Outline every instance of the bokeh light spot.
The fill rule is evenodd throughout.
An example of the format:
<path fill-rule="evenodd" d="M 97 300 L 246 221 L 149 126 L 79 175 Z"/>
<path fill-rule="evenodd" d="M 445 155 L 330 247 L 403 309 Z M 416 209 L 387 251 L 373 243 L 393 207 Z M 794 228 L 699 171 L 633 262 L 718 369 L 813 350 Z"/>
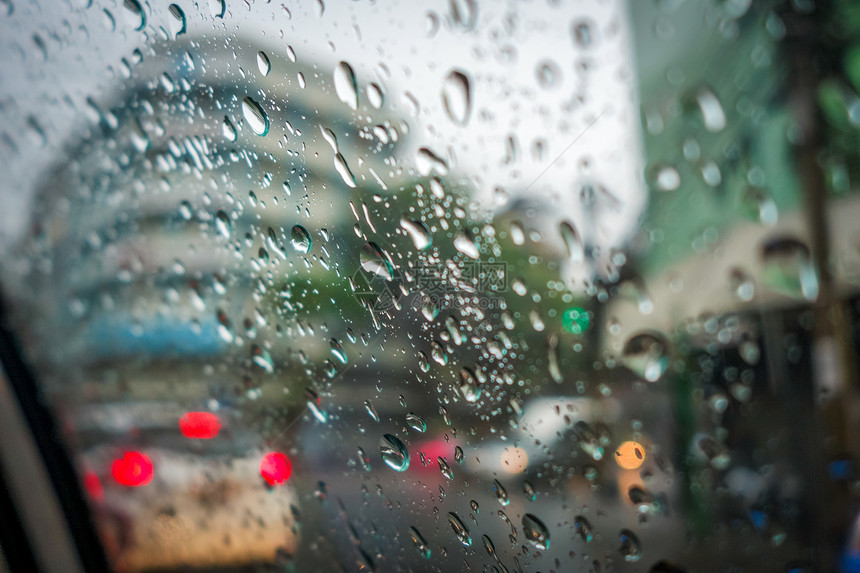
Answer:
<path fill-rule="evenodd" d="M 640 443 L 633 441 L 626 441 L 619 446 L 615 453 L 615 459 L 619 466 L 624 469 L 636 469 L 641 466 L 645 459 L 645 452 L 644 448 Z"/>
<path fill-rule="evenodd" d="M 265 455 L 261 461 L 260 466 L 260 474 L 270 486 L 281 484 L 288 480 L 292 471 L 291 463 L 283 453 L 277 452 L 270 452 Z"/>

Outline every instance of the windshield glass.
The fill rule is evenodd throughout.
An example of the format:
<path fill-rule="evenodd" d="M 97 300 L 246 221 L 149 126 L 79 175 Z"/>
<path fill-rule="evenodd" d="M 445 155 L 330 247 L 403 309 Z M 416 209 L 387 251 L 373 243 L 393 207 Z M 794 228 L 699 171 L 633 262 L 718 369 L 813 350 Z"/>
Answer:
<path fill-rule="evenodd" d="M 0 279 L 16 334 L 58 418 L 111 562 L 117 570 L 524 571 L 856 570 L 860 559 L 856 534 L 856 331 L 860 269 L 854 225 L 860 76 L 853 40 L 860 12 L 849 2 L 690 0 L 510 3 L 449 0 L 421 3 L 75 0 L 57 5 L 0 1 L 6 61 L 0 63 L 0 140 L 4 170 L 0 224 Z"/>

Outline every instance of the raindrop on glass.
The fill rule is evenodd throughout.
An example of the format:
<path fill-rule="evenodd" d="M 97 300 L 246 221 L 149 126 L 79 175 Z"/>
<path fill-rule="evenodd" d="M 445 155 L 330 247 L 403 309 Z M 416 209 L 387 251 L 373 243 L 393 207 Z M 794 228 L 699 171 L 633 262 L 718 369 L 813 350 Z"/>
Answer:
<path fill-rule="evenodd" d="M 471 99 L 470 82 L 468 76 L 463 72 L 456 70 L 452 70 L 448 75 L 443 83 L 442 96 L 444 107 L 450 119 L 454 122 L 460 125 L 466 125 L 468 121 L 471 111 Z"/>
<path fill-rule="evenodd" d="M 394 269 L 390 258 L 375 242 L 367 242 L 360 252 L 360 263 L 363 270 L 383 278 L 387 281 L 393 280 L 394 276 Z"/>
<path fill-rule="evenodd" d="M 429 231 L 425 225 L 419 221 L 413 220 L 414 219 L 400 218 L 400 226 L 407 234 L 413 242 L 416 249 L 420 250 L 424 250 L 430 247 L 432 243 L 432 238 Z"/>
<path fill-rule="evenodd" d="M 468 547 L 472 545 L 472 540 L 469 529 L 462 521 L 457 514 L 453 512 L 449 512 L 448 516 L 448 520 L 457 538 L 463 546 Z"/>
<path fill-rule="evenodd" d="M 306 254 L 310 251 L 312 244 L 311 236 L 305 228 L 299 225 L 294 225 L 291 230 L 291 245 L 298 253 Z"/>
<path fill-rule="evenodd" d="M 574 518 L 574 535 L 587 543 L 591 541 L 593 536 L 593 529 L 589 521 L 583 515 L 579 515 Z"/>
<path fill-rule="evenodd" d="M 336 66 L 334 73 L 334 86 L 337 97 L 352 110 L 358 110 L 359 97 L 357 83 L 354 71 L 352 67 L 346 62 L 342 61 Z"/>
<path fill-rule="evenodd" d="M 473 259 L 480 259 L 480 252 L 474 240 L 469 232 L 464 230 L 456 235 L 453 242 L 455 248 L 460 252 Z"/>
<path fill-rule="evenodd" d="M 123 5 L 126 10 L 126 14 L 129 21 L 136 31 L 143 30 L 146 25 L 146 15 L 144 10 L 138 0 L 123 0 Z"/>
<path fill-rule="evenodd" d="M 222 133 L 227 140 L 234 143 L 237 139 L 237 131 L 235 127 L 229 118 L 230 117 L 225 116 L 222 125 Z"/>
<path fill-rule="evenodd" d="M 661 334 L 645 332 L 631 337 L 624 346 L 622 360 L 625 366 L 642 378 L 650 382 L 655 382 L 660 379 L 669 366 L 668 342 Z"/>
<path fill-rule="evenodd" d="M 416 527 L 410 527 L 409 530 L 411 539 L 419 553 L 423 558 L 428 559 L 431 557 L 431 551 L 426 541 Z"/>
<path fill-rule="evenodd" d="M 267 55 L 263 51 L 259 51 L 256 56 L 258 69 L 262 76 L 268 76 L 271 70 L 271 63 Z"/>
<path fill-rule="evenodd" d="M 269 121 L 268 117 L 260 105 L 250 97 L 244 97 L 242 104 L 242 109 L 244 117 L 254 133 L 261 137 L 266 135 L 269 130 Z"/>
<path fill-rule="evenodd" d="M 370 400 L 365 400 L 364 405 L 365 409 L 370 417 L 376 422 L 380 421 L 379 413 L 378 415 L 377 411 Z"/>
<path fill-rule="evenodd" d="M 496 498 L 502 506 L 506 506 L 510 504 L 510 499 L 507 491 L 501 483 L 497 480 L 493 480 L 493 486 L 494 494 Z"/>
<path fill-rule="evenodd" d="M 180 35 L 186 33 L 186 17 L 184 11 L 176 4 L 171 4 L 168 9 L 168 11 L 171 17 L 169 26 L 171 34 L 174 39 Z"/>
<path fill-rule="evenodd" d="M 620 541 L 619 552 L 626 562 L 634 562 L 640 559 L 642 554 L 640 542 L 635 534 L 631 531 L 627 529 L 622 529 L 619 534 L 619 539 Z"/>
<path fill-rule="evenodd" d="M 422 417 L 417 414 L 413 412 L 409 412 L 406 416 L 406 421 L 410 428 L 418 432 L 422 433 L 426 431 L 427 425 L 425 421 Z"/>
<path fill-rule="evenodd" d="M 409 453 L 406 447 L 397 437 L 390 434 L 384 434 L 380 444 L 380 451 L 384 462 L 391 468 L 397 471 L 402 472 L 408 468 L 410 462 Z"/>
<path fill-rule="evenodd" d="M 229 238 L 232 231 L 232 223 L 227 213 L 220 209 L 216 214 L 214 220 L 216 232 L 223 238 Z"/>
<path fill-rule="evenodd" d="M 522 526 L 526 539 L 532 543 L 539 549 L 548 549 L 550 545 L 550 534 L 545 524 L 538 518 L 532 514 L 526 513 L 522 518 Z"/>

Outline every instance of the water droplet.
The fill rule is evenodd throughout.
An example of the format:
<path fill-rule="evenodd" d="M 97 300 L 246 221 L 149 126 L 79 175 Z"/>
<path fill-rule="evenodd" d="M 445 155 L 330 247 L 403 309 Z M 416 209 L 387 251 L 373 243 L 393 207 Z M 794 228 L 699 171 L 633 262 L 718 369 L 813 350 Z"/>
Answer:
<path fill-rule="evenodd" d="M 436 459 L 441 473 L 448 479 L 453 481 L 453 472 L 450 467 L 444 459 L 441 456 Z"/>
<path fill-rule="evenodd" d="M 258 51 L 257 56 L 257 65 L 259 71 L 262 76 L 268 76 L 271 70 L 271 63 L 267 55 L 262 51 Z"/>
<path fill-rule="evenodd" d="M 543 61 L 538 65 L 537 74 L 538 84 L 545 89 L 550 89 L 554 87 L 559 83 L 560 77 L 560 71 L 557 65 L 551 61 Z"/>
<path fill-rule="evenodd" d="M 335 153 L 339 152 L 338 151 L 338 145 L 336 136 L 333 131 L 323 125 L 319 125 L 320 131 L 324 139 Z"/>
<path fill-rule="evenodd" d="M 472 540 L 469 529 L 462 521 L 457 514 L 453 512 L 449 512 L 448 516 L 448 520 L 455 534 L 462 545 L 468 547 L 472 545 Z"/>
<path fill-rule="evenodd" d="M 619 534 L 620 543 L 619 552 L 626 562 L 637 562 L 641 557 L 641 546 L 639 540 L 633 532 L 627 529 L 622 529 Z"/>
<path fill-rule="evenodd" d="M 559 231 L 565 244 L 571 262 L 576 263 L 582 263 L 584 256 L 584 249 L 581 237 L 575 227 L 569 221 L 562 221 L 559 226 Z"/>
<path fill-rule="evenodd" d="M 749 302 L 755 297 L 755 284 L 752 278 L 746 273 L 740 269 L 736 268 L 731 270 L 729 278 L 729 286 L 731 291 L 738 300 L 745 302 Z"/>
<path fill-rule="evenodd" d="M 574 518 L 574 535 L 587 543 L 591 541 L 593 536 L 593 529 L 589 521 L 583 515 L 579 515 Z"/>
<path fill-rule="evenodd" d="M 472 29 L 476 26 L 478 18 L 478 10 L 475 0 L 450 0 L 450 12 L 452 21 L 462 29 L 467 31 Z"/>
<path fill-rule="evenodd" d="M 523 481 L 523 492 L 525 495 L 527 500 L 533 501 L 537 498 L 537 493 L 535 487 L 528 481 Z"/>
<path fill-rule="evenodd" d="M 477 380 L 472 372 L 469 368 L 465 367 L 461 369 L 460 374 L 461 383 L 459 389 L 466 401 L 473 404 L 479 400 L 482 392 Z"/>
<path fill-rule="evenodd" d="M 273 373 L 274 369 L 273 359 L 268 351 L 256 345 L 254 345 L 251 350 L 253 362 L 269 374 Z"/>
<path fill-rule="evenodd" d="M 549 338 L 547 362 L 548 370 L 552 379 L 557 383 L 563 382 L 563 376 L 560 369 L 558 351 L 558 335 L 552 334 Z"/>
<path fill-rule="evenodd" d="M 747 364 L 753 366 L 758 363 L 761 356 L 761 350 L 759 344 L 754 340 L 744 340 L 739 347 L 739 351 L 742 358 Z"/>
<path fill-rule="evenodd" d="M 525 240 L 525 235 L 524 230 L 522 225 L 519 221 L 513 220 L 510 224 L 510 234 L 512 242 L 516 245 L 520 246 L 524 244 Z"/>
<path fill-rule="evenodd" d="M 387 281 L 393 280 L 394 276 L 394 265 L 389 256 L 375 242 L 367 242 L 360 252 L 360 263 L 363 270 L 383 278 Z"/>
<path fill-rule="evenodd" d="M 126 13 L 129 21 L 136 31 L 142 31 L 146 25 L 146 15 L 140 3 L 136 0 L 123 0 L 123 5 L 126 9 Z"/>
<path fill-rule="evenodd" d="M 357 455 L 359 462 L 361 466 L 364 471 L 368 472 L 372 471 L 372 469 L 369 458 L 363 448 L 359 447 L 357 449 Z"/>
<path fill-rule="evenodd" d="M 225 0 L 208 0 L 211 17 L 216 18 L 223 18 L 226 10 Z"/>
<path fill-rule="evenodd" d="M 522 518 L 522 526 L 526 539 L 535 545 L 539 549 L 545 550 L 549 548 L 550 544 L 550 535 L 548 530 L 544 523 L 538 518 L 532 514 L 526 513 Z"/>
<path fill-rule="evenodd" d="M 444 423 L 449 426 L 451 426 L 452 425 L 451 420 L 449 414 L 447 410 L 444 406 L 440 406 L 439 409 L 439 414 L 442 415 Z"/>
<path fill-rule="evenodd" d="M 510 504 L 510 499 L 507 491 L 501 483 L 497 480 L 493 480 L 493 487 L 494 493 L 496 498 L 502 506 L 506 506 Z"/>
<path fill-rule="evenodd" d="M 419 173 L 424 176 L 435 173 L 441 176 L 447 175 L 448 171 L 448 164 L 434 152 L 426 147 L 422 147 L 417 151 L 416 158 L 416 167 Z"/>
<path fill-rule="evenodd" d="M 628 497 L 637 510 L 641 514 L 663 514 L 666 509 L 662 501 L 653 495 L 652 493 L 637 485 L 629 487 L 628 493 Z"/>
<path fill-rule="evenodd" d="M 400 225 L 406 232 L 412 241 L 416 249 L 420 250 L 424 250 L 430 247 L 432 243 L 432 237 L 426 226 L 422 223 L 413 219 L 401 218 L 400 221 Z"/>
<path fill-rule="evenodd" d="M 222 132 L 224 136 L 228 141 L 233 142 L 237 141 L 237 131 L 235 127 L 229 118 L 230 117 L 225 116 L 223 121 L 222 128 Z"/>
<path fill-rule="evenodd" d="M 722 182 L 722 174 L 718 165 L 713 160 L 707 160 L 701 167 L 701 172 L 703 180 L 709 187 L 717 187 Z"/>
<path fill-rule="evenodd" d="M 397 471 L 402 472 L 408 468 L 410 460 L 408 451 L 406 447 L 397 437 L 390 434 L 384 434 L 380 444 L 380 450 L 383 460 L 388 466 Z"/>
<path fill-rule="evenodd" d="M 419 352 L 419 359 L 418 361 L 420 370 L 423 372 L 429 372 L 430 365 L 427 356 L 424 352 Z"/>
<path fill-rule="evenodd" d="M 460 463 L 462 463 L 464 458 L 464 452 L 462 448 L 458 445 L 459 446 L 455 446 L 454 453 L 454 458 L 455 462 Z"/>
<path fill-rule="evenodd" d="M 585 49 L 591 48 L 595 42 L 595 28 L 594 23 L 589 20 L 578 20 L 573 22 L 571 29 L 572 36 L 575 44 L 579 47 Z"/>
<path fill-rule="evenodd" d="M 312 244 L 312 240 L 310 235 L 306 229 L 300 225 L 294 225 L 291 230 L 291 245 L 298 253 L 306 254 L 310 251 Z"/>
<path fill-rule="evenodd" d="M 421 556 L 427 559 L 431 558 L 431 551 L 426 541 L 418 530 L 414 526 L 409 528 L 410 533 L 410 537 L 413 543 Z"/>
<path fill-rule="evenodd" d="M 350 188 L 356 188 L 356 184 L 355 177 L 349 167 L 345 159 L 341 153 L 337 152 L 334 156 L 334 165 L 336 170 L 345 184 Z"/>
<path fill-rule="evenodd" d="M 336 358 L 343 364 L 348 364 L 348 358 L 343 348 L 339 342 L 335 339 L 330 339 L 330 348 L 332 355 Z"/>
<path fill-rule="evenodd" d="M 244 117 L 254 133 L 261 137 L 266 135 L 269 130 L 269 121 L 268 117 L 260 105 L 250 97 L 244 97 L 242 104 L 242 108 Z"/>
<path fill-rule="evenodd" d="M 336 67 L 334 71 L 334 85 L 336 94 L 339 99 L 353 110 L 358 110 L 359 97 L 357 83 L 354 70 L 347 62 L 341 61 Z"/>
<path fill-rule="evenodd" d="M 317 404 L 318 399 L 314 400 L 308 400 L 307 403 L 308 408 L 316 419 L 322 424 L 328 423 L 328 414 L 320 408 Z"/>
<path fill-rule="evenodd" d="M 694 93 L 693 98 L 700 114 L 705 128 L 711 132 L 718 132 L 725 128 L 726 124 L 726 116 L 720 101 L 711 89 L 707 87 L 702 87 Z"/>
<path fill-rule="evenodd" d="M 160 77 L 160 82 L 162 86 L 166 93 L 170 94 L 176 92 L 176 83 L 173 79 L 169 74 L 165 72 Z"/>
<path fill-rule="evenodd" d="M 443 366 L 447 365 L 448 361 L 448 357 L 447 354 L 439 343 L 434 340 L 431 344 L 431 356 L 435 362 Z"/>
<path fill-rule="evenodd" d="M 697 435 L 695 442 L 695 446 L 698 453 L 706 458 L 712 467 L 719 471 L 726 470 L 731 462 L 731 454 L 729 449 L 712 437 L 707 435 Z"/>
<path fill-rule="evenodd" d="M 375 422 L 379 422 L 380 418 L 378 413 L 370 400 L 364 400 L 364 406 L 367 412 L 370 416 Z"/>
<path fill-rule="evenodd" d="M 538 308 L 533 308 L 529 313 L 529 318 L 531 323 L 534 330 L 538 332 L 542 332 L 545 328 L 545 324 L 543 320 L 542 316 Z"/>
<path fill-rule="evenodd" d="M 421 310 L 423 315 L 427 321 L 432 322 L 438 315 L 440 311 L 438 306 L 436 303 L 435 297 L 430 296 L 426 296 L 423 301 Z"/>
<path fill-rule="evenodd" d="M 366 89 L 367 99 L 371 106 L 376 109 L 381 109 L 384 103 L 384 94 L 382 89 L 377 83 L 369 83 Z"/>
<path fill-rule="evenodd" d="M 460 252 L 473 259 L 480 259 L 480 252 L 475 242 L 470 233 L 466 230 L 462 230 L 454 239 L 453 243 L 455 248 Z"/>
<path fill-rule="evenodd" d="M 422 433 L 426 431 L 427 425 L 425 421 L 422 417 L 417 414 L 413 412 L 409 412 L 406 417 L 407 424 L 414 430 Z"/>
<path fill-rule="evenodd" d="M 819 289 L 818 276 L 808 247 L 796 239 L 785 237 L 780 237 L 769 240 L 763 247 L 763 271 L 765 283 L 769 289 L 796 298 L 802 298 L 811 302 L 817 300 Z"/>
<path fill-rule="evenodd" d="M 455 123 L 463 126 L 467 124 L 471 110 L 471 101 L 470 82 L 468 76 L 463 72 L 456 70 L 452 70 L 445 79 L 442 91 L 442 97 L 445 109 L 450 119 Z"/>
<path fill-rule="evenodd" d="M 184 220 L 190 220 L 193 216 L 193 210 L 191 205 L 189 201 L 185 200 L 180 203 L 179 210 L 180 217 Z"/>
<path fill-rule="evenodd" d="M 680 174 L 674 166 L 666 164 L 654 166 L 650 171 L 651 184 L 656 190 L 664 192 L 676 190 L 681 184 Z"/>
<path fill-rule="evenodd" d="M 742 212 L 751 220 L 760 222 L 767 226 L 772 226 L 776 224 L 778 220 L 778 210 L 775 202 L 770 193 L 764 189 L 750 186 L 742 194 L 740 199 Z"/>
<path fill-rule="evenodd" d="M 631 337 L 624 346 L 622 361 L 626 367 L 644 379 L 650 382 L 655 382 L 662 377 L 669 365 L 668 343 L 661 334 L 644 332 Z"/>
<path fill-rule="evenodd" d="M 232 223 L 227 213 L 222 210 L 220 210 L 216 213 L 214 221 L 217 234 L 226 239 L 229 238 L 232 230 Z"/>
<path fill-rule="evenodd" d="M 447 332 L 452 342 L 459 346 L 465 341 L 465 335 L 460 331 L 459 322 L 453 315 L 449 315 L 444 322 Z"/>
<path fill-rule="evenodd" d="M 601 443 L 598 435 L 590 425 L 584 421 L 579 421 L 574 424 L 574 430 L 581 449 L 597 462 L 604 457 L 605 450 Z"/>
<path fill-rule="evenodd" d="M 171 34 L 174 39 L 180 35 L 186 33 L 186 17 L 184 11 L 176 4 L 171 4 L 168 9 L 171 18 L 169 26 Z"/>
<path fill-rule="evenodd" d="M 490 538 L 486 535 L 482 535 L 482 541 L 486 551 L 493 558 L 498 560 L 498 558 L 494 544 Z"/>

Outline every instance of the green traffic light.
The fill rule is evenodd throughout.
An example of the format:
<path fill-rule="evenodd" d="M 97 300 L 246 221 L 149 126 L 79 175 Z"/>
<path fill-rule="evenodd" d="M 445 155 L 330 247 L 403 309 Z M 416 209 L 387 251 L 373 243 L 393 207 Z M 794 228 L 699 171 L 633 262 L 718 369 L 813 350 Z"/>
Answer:
<path fill-rule="evenodd" d="M 573 334 L 581 334 L 586 331 L 590 323 L 588 312 L 579 307 L 571 307 L 565 311 L 562 317 L 562 324 L 564 329 Z"/>

